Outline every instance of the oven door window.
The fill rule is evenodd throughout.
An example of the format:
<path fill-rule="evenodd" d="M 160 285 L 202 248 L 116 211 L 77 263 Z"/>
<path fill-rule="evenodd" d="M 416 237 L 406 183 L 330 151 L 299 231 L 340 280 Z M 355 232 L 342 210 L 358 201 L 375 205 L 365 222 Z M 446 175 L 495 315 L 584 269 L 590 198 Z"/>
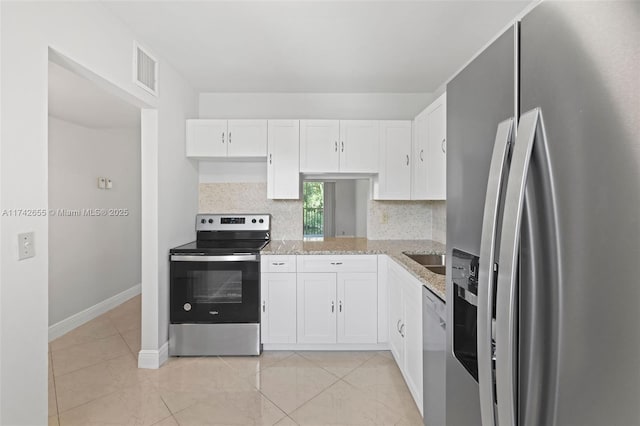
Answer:
<path fill-rule="evenodd" d="M 170 323 L 258 323 L 260 316 L 260 261 L 222 262 L 215 262 L 171 261 L 170 266 Z"/>
<path fill-rule="evenodd" d="M 195 271 L 187 271 L 187 281 L 191 283 L 191 299 L 198 304 L 221 304 L 230 303 L 241 304 L 243 300 L 242 287 L 242 271 L 233 270 L 209 271 L 193 270 Z"/>

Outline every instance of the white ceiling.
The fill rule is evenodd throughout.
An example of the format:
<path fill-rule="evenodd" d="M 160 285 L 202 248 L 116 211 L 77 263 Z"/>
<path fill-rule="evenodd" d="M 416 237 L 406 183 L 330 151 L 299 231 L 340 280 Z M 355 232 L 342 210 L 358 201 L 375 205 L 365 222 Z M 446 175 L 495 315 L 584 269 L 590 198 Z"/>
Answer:
<path fill-rule="evenodd" d="M 140 127 L 140 109 L 109 93 L 90 81 L 53 62 L 49 62 L 49 97 L 48 101 L 49 115 L 87 127 L 98 128 L 107 128 Z"/>
<path fill-rule="evenodd" d="M 290 1 L 103 1 L 104 5 L 123 20 L 149 47 L 171 63 L 199 92 L 432 92 L 442 84 L 532 1 L 509 0 L 495 1 Z"/>

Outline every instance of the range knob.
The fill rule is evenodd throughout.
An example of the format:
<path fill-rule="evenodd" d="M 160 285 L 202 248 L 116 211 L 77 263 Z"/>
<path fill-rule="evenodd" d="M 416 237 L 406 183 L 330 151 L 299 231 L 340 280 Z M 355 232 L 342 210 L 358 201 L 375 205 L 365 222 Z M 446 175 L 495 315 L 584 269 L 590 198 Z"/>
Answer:
<path fill-rule="evenodd" d="M 263 219 L 259 219 L 259 223 L 263 224 L 262 223 L 265 221 Z"/>
<path fill-rule="evenodd" d="M 201 219 L 201 223 L 203 224 L 207 222 L 206 221 L 205 219 Z"/>
<path fill-rule="evenodd" d="M 214 222 L 213 219 L 209 219 L 208 222 L 211 224 Z"/>
<path fill-rule="evenodd" d="M 252 219 L 252 223 L 256 224 L 254 223 L 256 223 L 256 219 L 254 219 L 256 218 Z"/>
<path fill-rule="evenodd" d="M 192 306 L 190 303 L 185 303 L 183 307 L 186 312 L 187 310 L 187 312 L 191 310 Z"/>

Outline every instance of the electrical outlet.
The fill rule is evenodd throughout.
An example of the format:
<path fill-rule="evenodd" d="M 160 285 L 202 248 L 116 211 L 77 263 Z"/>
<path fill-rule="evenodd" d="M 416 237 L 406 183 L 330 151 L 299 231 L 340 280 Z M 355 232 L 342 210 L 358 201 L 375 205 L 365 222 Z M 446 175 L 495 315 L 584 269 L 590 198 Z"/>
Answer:
<path fill-rule="evenodd" d="M 34 257 L 35 255 L 34 236 L 33 232 L 18 234 L 18 259 L 21 260 Z"/>
<path fill-rule="evenodd" d="M 381 224 L 387 224 L 389 219 L 388 214 L 387 212 L 383 212 L 381 218 Z"/>
<path fill-rule="evenodd" d="M 98 188 L 101 189 L 105 189 L 106 187 L 106 179 L 103 177 L 98 177 Z"/>
<path fill-rule="evenodd" d="M 108 178 L 106 178 L 106 189 L 112 189 L 113 185 L 112 180 Z"/>

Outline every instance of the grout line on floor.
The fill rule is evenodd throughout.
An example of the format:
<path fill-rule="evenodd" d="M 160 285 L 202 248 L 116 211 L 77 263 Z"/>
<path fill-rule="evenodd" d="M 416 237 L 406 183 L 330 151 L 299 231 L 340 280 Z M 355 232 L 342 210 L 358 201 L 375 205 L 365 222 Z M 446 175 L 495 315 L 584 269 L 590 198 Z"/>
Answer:
<path fill-rule="evenodd" d="M 48 354 L 49 362 L 51 365 L 51 377 L 53 381 L 53 385 L 55 397 L 56 409 L 56 416 L 58 416 L 59 418 L 60 410 L 58 402 L 58 394 L 56 386 L 56 381 L 54 367 L 52 356 L 52 352 L 49 351 Z"/>
<path fill-rule="evenodd" d="M 313 365 L 322 369 L 338 379 L 341 379 L 352 373 L 354 371 L 359 368 L 371 359 L 378 355 L 374 355 L 366 359 L 353 368 L 348 372 L 341 377 L 327 369 L 327 367 L 321 366 L 318 362 L 306 357 L 301 353 L 296 353 L 304 359 L 312 363 Z M 356 352 L 370 352 L 368 351 L 353 351 Z M 347 368 L 349 367 L 344 367 Z"/>
<path fill-rule="evenodd" d="M 291 417 L 297 425 L 297 422 L 290 415 L 294 413 L 317 398 L 323 393 L 341 381 L 341 379 L 337 379 L 337 380 L 306 401 L 302 404 L 294 409 L 291 413 L 286 413 L 288 417 Z"/>
<path fill-rule="evenodd" d="M 72 370 L 60 375 L 59 378 L 69 374 L 86 368 L 95 366 L 103 362 L 110 361 L 117 358 L 125 355 L 125 353 L 121 353 L 105 359 L 102 359 L 94 363 Z M 112 338 L 114 335 L 95 340 L 93 342 L 103 340 L 108 338 Z M 127 352 L 130 353 L 130 349 L 124 340 L 121 336 L 119 336 L 123 341 L 128 350 Z M 53 367 L 53 358 L 52 360 L 52 369 Z M 92 343 L 91 341 L 86 343 Z M 54 376 L 55 378 L 55 371 Z"/>

